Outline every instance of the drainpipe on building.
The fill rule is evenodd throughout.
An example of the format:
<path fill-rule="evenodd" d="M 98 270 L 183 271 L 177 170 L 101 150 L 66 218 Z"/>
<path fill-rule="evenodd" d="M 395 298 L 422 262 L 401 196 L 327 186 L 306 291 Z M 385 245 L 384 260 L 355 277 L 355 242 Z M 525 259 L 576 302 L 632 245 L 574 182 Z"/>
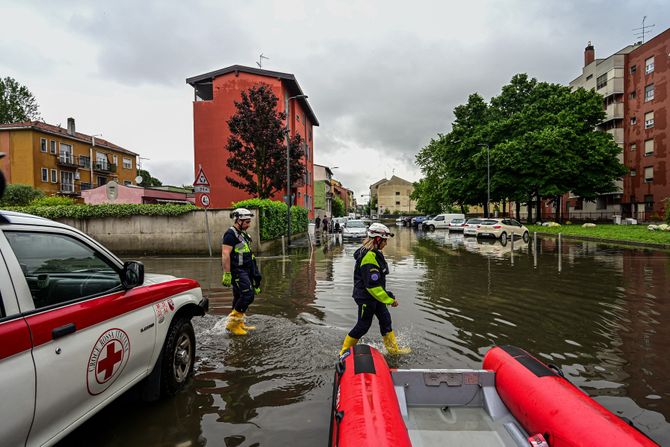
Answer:
<path fill-rule="evenodd" d="M 89 157 L 90 171 L 90 186 L 92 190 L 93 188 L 93 182 L 94 178 L 93 169 L 93 147 L 95 147 L 95 136 L 92 136 L 92 145 L 90 149 Z"/>

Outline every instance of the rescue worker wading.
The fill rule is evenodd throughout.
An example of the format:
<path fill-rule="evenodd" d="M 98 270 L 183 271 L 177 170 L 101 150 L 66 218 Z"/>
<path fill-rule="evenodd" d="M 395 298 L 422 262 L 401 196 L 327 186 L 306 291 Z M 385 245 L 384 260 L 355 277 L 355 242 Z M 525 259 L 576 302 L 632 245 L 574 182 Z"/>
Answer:
<path fill-rule="evenodd" d="M 380 330 L 385 345 L 389 353 L 393 355 L 406 354 L 410 352 L 410 348 L 399 348 L 392 327 L 391 315 L 386 305 L 397 307 L 398 303 L 393 294 L 386 289 L 386 276 L 389 272 L 387 263 L 381 251 L 386 245 L 387 239 L 394 236 L 384 224 L 374 223 L 368 228 L 367 236 L 362 245 L 354 254 L 355 260 L 353 297 L 358 305 L 358 319 L 355 326 L 346 337 L 340 352 L 341 357 L 351 346 L 355 345 L 362 336 L 366 334 L 370 327 L 374 316 L 379 320 Z"/>
<path fill-rule="evenodd" d="M 248 331 L 256 328 L 253 326 L 247 326 L 244 322 L 245 314 L 249 306 L 254 300 L 255 295 L 260 293 L 261 275 L 256 263 L 255 256 L 251 253 L 250 245 L 251 239 L 246 231 L 249 227 L 253 215 L 247 208 L 237 208 L 230 214 L 234 221 L 234 225 L 224 233 L 222 241 L 222 264 L 223 270 L 222 285 L 229 288 L 232 284 L 233 292 L 233 308 L 228 317 L 226 329 L 235 335 L 246 335 Z"/>

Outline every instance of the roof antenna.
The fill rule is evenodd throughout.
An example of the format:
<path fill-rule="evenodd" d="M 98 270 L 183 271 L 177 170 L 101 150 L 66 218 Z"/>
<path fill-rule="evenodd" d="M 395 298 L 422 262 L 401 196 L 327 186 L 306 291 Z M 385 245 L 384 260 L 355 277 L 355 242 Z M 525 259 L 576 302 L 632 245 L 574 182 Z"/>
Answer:
<path fill-rule="evenodd" d="M 261 53 L 259 57 L 259 61 L 257 62 L 256 63 L 261 70 L 262 68 L 263 58 L 269 60 L 270 58 L 265 56 Z"/>
<path fill-rule="evenodd" d="M 645 23 L 647 16 L 644 16 L 642 22 L 642 27 L 634 29 L 632 30 L 636 33 L 634 33 L 634 37 L 641 38 L 641 43 L 644 44 L 645 42 L 645 35 L 648 29 L 654 27 L 655 25 L 656 24 L 649 25 L 645 25 Z"/>

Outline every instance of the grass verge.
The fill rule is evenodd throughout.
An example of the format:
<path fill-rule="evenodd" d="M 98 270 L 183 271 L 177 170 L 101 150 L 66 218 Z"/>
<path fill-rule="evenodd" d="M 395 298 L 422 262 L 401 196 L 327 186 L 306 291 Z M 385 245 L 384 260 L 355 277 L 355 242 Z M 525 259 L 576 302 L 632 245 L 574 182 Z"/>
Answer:
<path fill-rule="evenodd" d="M 529 231 L 548 234 L 556 234 L 560 233 L 571 236 L 593 238 L 606 240 L 627 241 L 640 243 L 661 244 L 667 244 L 670 248 L 670 232 L 654 231 L 647 230 L 647 225 L 629 225 L 599 224 L 595 227 L 591 228 L 584 228 L 580 225 L 574 224 L 572 225 L 563 225 L 559 227 L 544 227 L 536 225 L 528 225 Z"/>

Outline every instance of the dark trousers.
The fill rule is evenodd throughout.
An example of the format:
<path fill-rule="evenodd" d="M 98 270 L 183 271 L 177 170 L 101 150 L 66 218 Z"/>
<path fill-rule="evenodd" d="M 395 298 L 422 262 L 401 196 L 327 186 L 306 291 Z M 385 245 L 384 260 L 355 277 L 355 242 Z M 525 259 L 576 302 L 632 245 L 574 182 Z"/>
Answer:
<path fill-rule="evenodd" d="M 358 307 L 358 319 L 354 328 L 350 331 L 348 335 L 353 338 L 359 339 L 368 332 L 372 324 L 373 317 L 376 316 L 379 322 L 381 335 L 383 336 L 392 331 L 392 324 L 390 312 L 385 304 L 373 299 L 374 300 L 355 300 Z"/>
<path fill-rule="evenodd" d="M 254 300 L 255 294 L 251 279 L 250 273 L 246 271 L 241 270 L 232 272 L 233 303 L 233 309 L 244 314 L 246 312 L 249 306 Z"/>

